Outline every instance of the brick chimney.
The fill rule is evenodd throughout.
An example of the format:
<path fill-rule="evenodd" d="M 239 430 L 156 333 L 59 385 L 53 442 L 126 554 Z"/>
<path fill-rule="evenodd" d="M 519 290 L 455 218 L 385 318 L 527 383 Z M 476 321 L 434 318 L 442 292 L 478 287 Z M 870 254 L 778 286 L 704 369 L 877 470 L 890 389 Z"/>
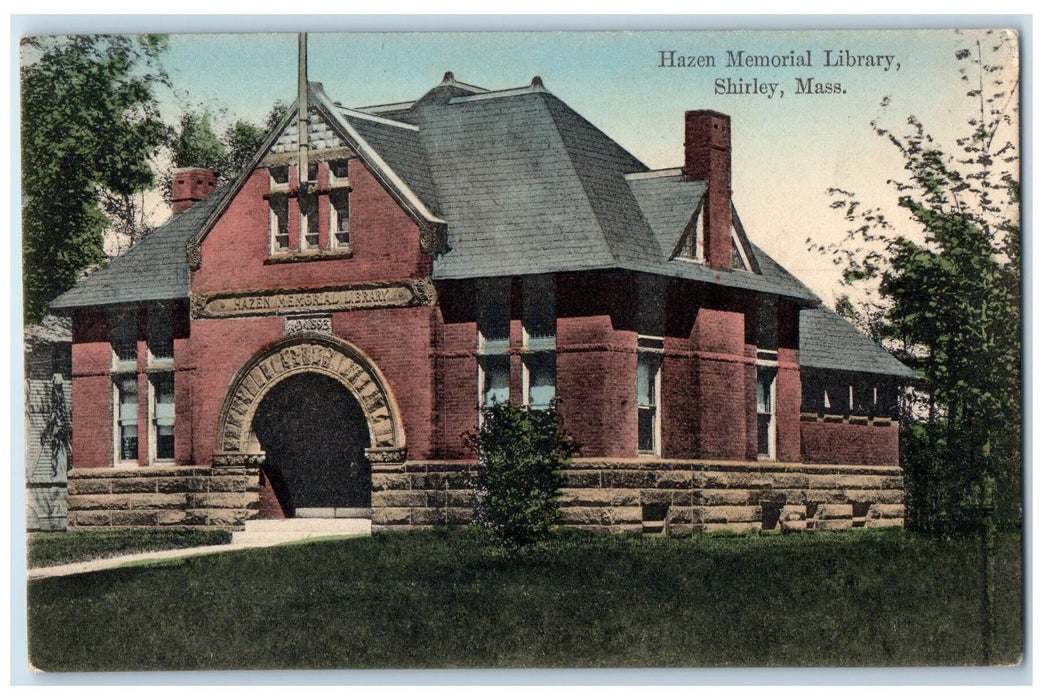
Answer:
<path fill-rule="evenodd" d="M 685 112 L 685 159 L 684 174 L 687 181 L 707 181 L 706 199 L 703 212 L 705 261 L 708 266 L 723 269 L 731 269 L 732 248 L 731 229 L 731 161 L 730 116 L 710 110 L 694 110 Z"/>
<path fill-rule="evenodd" d="M 209 168 L 179 168 L 174 171 L 172 186 L 172 203 L 173 213 L 177 214 L 187 209 L 195 203 L 203 200 L 213 193 L 217 185 L 217 171 Z"/>

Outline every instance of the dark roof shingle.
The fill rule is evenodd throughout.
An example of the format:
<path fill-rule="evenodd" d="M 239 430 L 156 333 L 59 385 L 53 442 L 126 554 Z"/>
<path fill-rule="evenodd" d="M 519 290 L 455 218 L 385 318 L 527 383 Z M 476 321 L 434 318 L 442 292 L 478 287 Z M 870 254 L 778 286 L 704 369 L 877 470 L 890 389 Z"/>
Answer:
<path fill-rule="evenodd" d="M 53 311 L 61 311 L 84 306 L 107 305 L 188 298 L 189 292 L 189 269 L 186 257 L 186 243 L 198 232 L 214 209 L 220 204 L 227 186 L 214 192 L 211 196 L 181 212 L 153 231 L 132 247 L 78 282 L 75 286 L 52 301 L 50 306 Z"/>
<path fill-rule="evenodd" d="M 799 347 L 800 363 L 802 367 L 888 375 L 912 379 L 918 375 L 898 360 L 884 348 L 862 333 L 850 323 L 835 313 L 823 307 L 800 310 Z"/>

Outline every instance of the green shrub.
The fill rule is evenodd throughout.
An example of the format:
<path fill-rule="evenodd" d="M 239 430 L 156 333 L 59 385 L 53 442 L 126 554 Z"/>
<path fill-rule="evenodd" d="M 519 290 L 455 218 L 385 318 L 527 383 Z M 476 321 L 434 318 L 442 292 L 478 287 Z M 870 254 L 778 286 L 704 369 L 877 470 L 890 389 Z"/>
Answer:
<path fill-rule="evenodd" d="M 511 553 L 526 548 L 547 538 L 554 526 L 561 522 L 557 499 L 565 480 L 561 472 L 571 457 L 579 451 L 579 444 L 564 432 L 562 420 L 556 408 L 537 410 L 502 403 L 483 409 L 481 426 L 478 431 L 467 435 L 468 445 L 477 453 L 479 462 L 475 487 L 475 518 L 478 525 L 492 532 Z"/>

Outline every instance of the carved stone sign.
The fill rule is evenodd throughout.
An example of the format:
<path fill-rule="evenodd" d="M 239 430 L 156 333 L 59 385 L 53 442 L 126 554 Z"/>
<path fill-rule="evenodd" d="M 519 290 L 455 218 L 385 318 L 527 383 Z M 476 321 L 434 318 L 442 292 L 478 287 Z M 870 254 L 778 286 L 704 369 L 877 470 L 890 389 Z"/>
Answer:
<path fill-rule="evenodd" d="M 355 347 L 336 339 L 305 335 L 286 338 L 258 355 L 242 369 L 235 379 L 222 409 L 215 454 L 248 452 L 253 418 L 259 404 L 270 388 L 288 376 L 305 371 L 324 374 L 338 380 L 350 390 L 365 413 L 371 436 L 371 446 L 379 451 L 401 448 L 401 437 L 388 391 L 368 360 Z"/>
<path fill-rule="evenodd" d="M 284 335 L 307 332 L 328 335 L 333 335 L 332 324 L 332 320 L 330 316 L 324 316 L 289 317 L 285 319 Z"/>
<path fill-rule="evenodd" d="M 430 279 L 422 278 L 386 283 L 370 283 L 313 290 L 267 290 L 227 293 L 193 294 L 191 298 L 191 309 L 193 318 L 225 318 L 247 316 L 281 315 L 305 312 L 324 312 L 363 309 L 432 305 L 436 299 L 436 291 Z"/>

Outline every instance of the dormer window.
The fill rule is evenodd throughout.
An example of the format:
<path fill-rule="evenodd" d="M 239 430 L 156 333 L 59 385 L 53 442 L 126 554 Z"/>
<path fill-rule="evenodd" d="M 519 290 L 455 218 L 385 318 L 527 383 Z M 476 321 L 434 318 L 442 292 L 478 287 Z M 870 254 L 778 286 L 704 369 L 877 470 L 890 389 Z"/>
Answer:
<path fill-rule="evenodd" d="M 703 203 L 701 202 L 685 229 L 681 239 L 676 247 L 674 257 L 682 259 L 700 262 L 704 261 L 703 210 Z"/>

